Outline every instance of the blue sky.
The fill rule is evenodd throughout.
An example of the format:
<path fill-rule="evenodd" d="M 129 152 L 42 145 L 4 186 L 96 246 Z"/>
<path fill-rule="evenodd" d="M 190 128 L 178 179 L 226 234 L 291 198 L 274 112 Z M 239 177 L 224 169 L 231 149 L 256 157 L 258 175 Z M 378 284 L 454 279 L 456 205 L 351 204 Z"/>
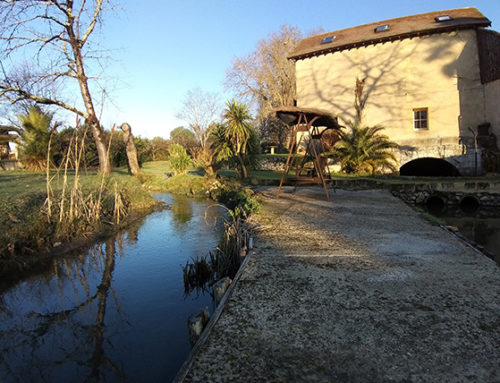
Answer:
<path fill-rule="evenodd" d="M 257 42 L 277 30 L 284 24 L 295 26 L 304 32 L 322 28 L 325 32 L 391 18 L 426 12 L 474 6 L 492 21 L 492 29 L 500 31 L 500 0 L 481 0 L 475 1 L 453 0 L 356 0 L 319 0 L 315 1 L 293 0 L 152 0 L 143 1 L 123 0 L 119 2 L 121 10 L 106 14 L 103 29 L 99 37 L 103 46 L 111 50 L 113 60 L 106 69 L 106 76 L 116 79 L 108 86 L 114 103 L 107 105 L 103 113 L 103 123 L 107 129 L 114 123 L 130 122 L 134 134 L 150 138 L 157 136 L 168 137 L 171 130 L 184 123 L 175 117 L 180 109 L 182 100 L 187 91 L 198 87 L 205 91 L 218 92 L 222 102 L 234 95 L 224 89 L 223 83 L 226 72 L 235 57 L 245 56 L 254 50 Z"/>

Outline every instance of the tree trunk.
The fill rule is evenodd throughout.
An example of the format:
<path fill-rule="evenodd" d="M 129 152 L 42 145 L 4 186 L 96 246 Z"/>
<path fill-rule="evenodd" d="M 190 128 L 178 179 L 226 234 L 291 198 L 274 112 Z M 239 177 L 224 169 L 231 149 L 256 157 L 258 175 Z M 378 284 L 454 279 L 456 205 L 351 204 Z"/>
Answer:
<path fill-rule="evenodd" d="M 93 119 L 89 118 L 85 121 L 89 126 L 93 136 L 97 151 L 98 155 L 99 163 L 99 172 L 103 174 L 111 174 L 111 164 L 109 159 L 107 147 L 104 138 L 103 132 L 100 126 L 99 122 L 95 116 Z"/>
<path fill-rule="evenodd" d="M 126 152 L 128 160 L 129 170 L 131 174 L 135 175 L 139 174 L 140 168 L 139 170 L 139 165 L 138 160 L 137 151 L 134 143 L 130 125 L 127 123 L 125 123 L 120 126 L 120 128 L 123 132 L 123 139 L 126 146 Z"/>
<path fill-rule="evenodd" d="M 69 37 L 75 60 L 76 68 L 76 77 L 79 84 L 82 97 L 87 114 L 86 121 L 89 125 L 96 145 L 99 161 L 99 171 L 104 174 L 111 174 L 111 164 L 108 155 L 102 128 L 97 118 L 90 90 L 88 84 L 88 77 L 86 76 L 84 66 L 82 54 L 82 47 L 73 29 L 74 17 L 71 13 L 68 17 L 69 24 L 66 27 L 67 32 Z"/>
<path fill-rule="evenodd" d="M 240 152 L 239 154 L 238 152 L 237 157 L 240 164 L 241 171 L 240 174 L 240 178 L 242 179 L 246 179 L 248 176 L 247 170 L 242 156 Z"/>

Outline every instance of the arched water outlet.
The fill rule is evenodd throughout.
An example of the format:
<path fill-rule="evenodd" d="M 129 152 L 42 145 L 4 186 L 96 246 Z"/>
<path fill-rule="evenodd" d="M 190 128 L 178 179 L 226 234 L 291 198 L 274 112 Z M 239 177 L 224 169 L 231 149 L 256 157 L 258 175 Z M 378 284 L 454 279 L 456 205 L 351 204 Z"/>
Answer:
<path fill-rule="evenodd" d="M 446 208 L 446 202 L 444 198 L 440 196 L 436 195 L 430 195 L 426 200 L 425 204 L 429 212 L 433 214 L 440 214 L 444 212 Z"/>
<path fill-rule="evenodd" d="M 460 176 L 458 169 L 453 165 L 445 160 L 438 158 L 427 157 L 415 159 L 401 166 L 400 171 L 400 176 L 418 176 L 441 177 L 453 177 Z"/>
<path fill-rule="evenodd" d="M 465 196 L 460 200 L 459 205 L 461 209 L 464 213 L 471 214 L 475 213 L 479 208 L 480 204 L 479 200 L 474 196 L 472 195 L 468 195 L 466 196 Z"/>

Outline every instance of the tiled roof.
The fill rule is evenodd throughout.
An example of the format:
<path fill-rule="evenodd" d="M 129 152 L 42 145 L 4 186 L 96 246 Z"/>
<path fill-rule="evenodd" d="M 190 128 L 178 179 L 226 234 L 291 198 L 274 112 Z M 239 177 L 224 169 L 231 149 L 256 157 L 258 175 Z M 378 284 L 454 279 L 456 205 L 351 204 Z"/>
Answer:
<path fill-rule="evenodd" d="M 397 18 L 382 21 L 330 32 L 303 39 L 289 57 L 291 59 L 300 59 L 346 49 L 410 37 L 461 29 L 467 29 L 490 26 L 491 22 L 483 14 L 473 7 L 463 8 L 433 12 Z M 438 16 L 449 16 L 449 20 L 437 21 Z M 376 32 L 377 27 L 381 27 L 382 31 Z"/>

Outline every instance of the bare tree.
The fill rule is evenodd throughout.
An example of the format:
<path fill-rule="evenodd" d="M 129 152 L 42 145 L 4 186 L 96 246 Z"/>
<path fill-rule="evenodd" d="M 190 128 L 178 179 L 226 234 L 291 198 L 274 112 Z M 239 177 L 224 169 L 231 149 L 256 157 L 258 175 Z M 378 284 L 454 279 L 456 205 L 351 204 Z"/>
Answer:
<path fill-rule="evenodd" d="M 100 51 L 90 49 L 90 39 L 100 21 L 105 6 L 111 0 L 1 0 L 0 5 L 0 52 L 2 56 L 0 84 L 0 101 L 7 101 L 14 104 L 28 100 L 41 104 L 59 107 L 83 117 L 90 128 L 96 145 L 99 159 L 99 170 L 107 175 L 111 170 L 104 133 L 97 116 L 90 80 L 97 80 L 87 74 L 91 62 L 102 57 Z M 24 56 L 35 57 L 36 68 L 22 65 L 15 61 Z M 71 83 L 78 88 L 81 96 L 81 102 L 72 101 L 70 93 L 74 93 L 75 88 L 71 88 Z M 64 89 L 71 91 L 65 96 Z"/>
<path fill-rule="evenodd" d="M 198 87 L 187 92 L 183 102 L 181 111 L 177 115 L 180 119 L 186 122 L 191 130 L 195 133 L 196 137 L 203 151 L 206 147 L 208 138 L 210 134 L 209 128 L 211 123 L 215 122 L 222 108 L 218 94 L 204 91 Z"/>
<path fill-rule="evenodd" d="M 292 106 L 296 97 L 295 78 L 295 63 L 287 58 L 294 49 L 302 37 L 301 31 L 294 27 L 284 25 L 278 33 L 271 34 L 268 38 L 259 41 L 255 50 L 247 56 L 242 58 L 236 58 L 226 74 L 226 87 L 235 90 L 238 97 L 252 102 L 258 109 L 258 119 L 265 117 L 271 108 L 282 106 Z"/>

